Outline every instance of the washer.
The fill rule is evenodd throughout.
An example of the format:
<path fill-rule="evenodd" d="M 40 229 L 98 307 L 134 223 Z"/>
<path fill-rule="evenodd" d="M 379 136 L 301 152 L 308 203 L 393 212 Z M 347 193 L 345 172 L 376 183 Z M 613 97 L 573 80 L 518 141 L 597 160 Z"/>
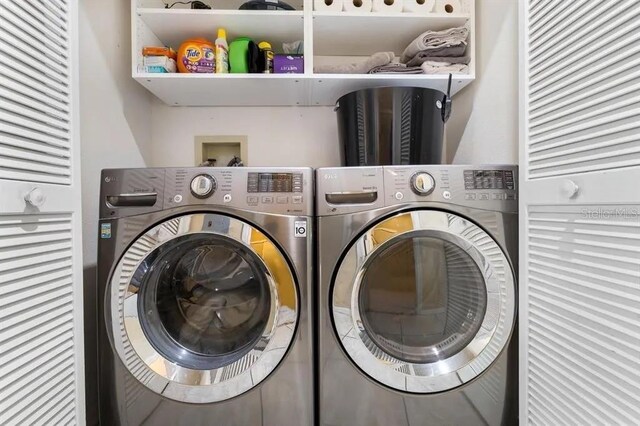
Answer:
<path fill-rule="evenodd" d="M 437 166 L 332 167 L 317 170 L 317 221 L 319 264 L 318 355 L 320 424 L 336 426 L 407 425 L 517 425 L 517 399 L 516 274 L 518 238 L 517 168 L 512 166 Z"/>
<path fill-rule="evenodd" d="M 102 172 L 98 277 L 99 367 L 100 424 L 108 425 L 305 425 L 313 425 L 313 347 L 310 287 L 312 280 L 312 260 L 313 170 L 306 168 L 171 168 L 106 170 Z"/>

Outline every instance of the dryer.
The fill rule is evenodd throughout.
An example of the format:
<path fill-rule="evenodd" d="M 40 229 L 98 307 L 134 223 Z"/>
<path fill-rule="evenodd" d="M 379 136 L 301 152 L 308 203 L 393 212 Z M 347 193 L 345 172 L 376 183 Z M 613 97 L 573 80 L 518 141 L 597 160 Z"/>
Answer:
<path fill-rule="evenodd" d="M 517 399 L 516 272 L 518 239 L 517 168 L 513 166 L 476 166 L 429 165 L 339 168 L 317 169 L 317 221 L 319 264 L 318 325 L 318 380 L 320 424 L 330 426 L 513 425 L 517 424 Z"/>
<path fill-rule="evenodd" d="M 98 281 L 99 407 L 101 424 L 152 425 L 312 425 L 314 416 L 313 400 L 312 325 L 310 290 L 312 279 L 312 258 L 313 170 L 305 168 L 168 168 L 103 170 L 101 188 Z"/>

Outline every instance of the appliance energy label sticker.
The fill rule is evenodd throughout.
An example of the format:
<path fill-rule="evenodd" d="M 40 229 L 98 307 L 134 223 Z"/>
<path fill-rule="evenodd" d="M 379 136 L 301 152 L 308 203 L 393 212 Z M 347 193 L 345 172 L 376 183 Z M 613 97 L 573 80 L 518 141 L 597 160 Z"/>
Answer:
<path fill-rule="evenodd" d="M 100 238 L 103 239 L 110 239 L 112 234 L 111 231 L 111 223 L 105 223 L 100 225 Z"/>
<path fill-rule="evenodd" d="M 294 237 L 301 238 L 306 238 L 307 236 L 307 222 L 306 220 L 304 221 L 295 221 L 294 224 Z"/>

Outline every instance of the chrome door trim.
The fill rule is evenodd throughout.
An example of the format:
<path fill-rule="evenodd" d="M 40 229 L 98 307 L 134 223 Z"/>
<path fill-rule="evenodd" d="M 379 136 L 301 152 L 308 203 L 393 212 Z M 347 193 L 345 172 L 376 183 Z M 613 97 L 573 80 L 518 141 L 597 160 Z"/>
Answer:
<path fill-rule="evenodd" d="M 263 381 L 281 363 L 293 341 L 299 315 L 299 296 L 291 268 L 282 253 L 264 233 L 246 222 L 227 215 L 215 213 L 198 213 L 179 216 L 163 221 L 140 236 L 126 250 L 118 262 L 109 283 L 111 306 L 105 306 L 105 310 L 111 313 L 111 325 L 112 341 L 115 351 L 131 374 L 150 390 L 173 400 L 190 403 L 209 403 L 227 400 L 250 390 Z M 145 336 L 139 316 L 137 298 L 138 289 L 131 284 L 133 276 L 142 262 L 157 248 L 180 236 L 203 233 L 215 234 L 236 240 L 262 260 L 271 295 L 271 308 L 269 320 L 262 335 L 250 352 L 231 364 L 213 370 L 196 370 L 183 367 L 166 358 L 155 349 Z M 256 234 L 273 246 L 268 259 L 251 246 L 251 239 Z M 284 289 L 295 296 L 292 309 L 283 305 L 280 294 Z M 281 273 L 277 281 L 269 264 L 274 262 L 286 266 L 286 273 Z"/>
<path fill-rule="evenodd" d="M 370 227 L 350 245 L 337 266 L 331 293 L 331 310 L 334 327 L 342 347 L 351 360 L 368 376 L 379 383 L 400 391 L 415 393 L 432 393 L 446 391 L 464 384 L 478 376 L 496 360 L 509 341 L 515 321 L 516 297 L 514 276 L 506 256 L 491 236 L 472 222 L 454 213 L 435 210 L 422 209 L 403 212 L 390 217 Z M 433 363 L 412 363 L 396 358 L 377 346 L 363 325 L 358 304 L 360 285 L 368 263 L 374 254 L 388 246 L 397 237 L 406 237 L 415 234 L 425 235 L 425 233 L 451 242 L 459 246 L 474 260 L 485 279 L 487 291 L 487 308 L 479 332 L 466 347 L 449 358 Z M 393 234 L 383 241 L 376 241 L 372 234 L 378 230 L 387 229 L 390 221 L 407 216 L 411 221 L 411 229 Z"/>

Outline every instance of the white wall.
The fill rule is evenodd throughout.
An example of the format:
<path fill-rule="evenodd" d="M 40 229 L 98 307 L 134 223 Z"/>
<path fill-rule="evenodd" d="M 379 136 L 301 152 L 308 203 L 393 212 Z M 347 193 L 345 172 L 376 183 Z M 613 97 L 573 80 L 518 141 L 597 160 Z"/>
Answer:
<path fill-rule="evenodd" d="M 84 265 L 96 264 L 99 179 L 101 169 L 111 167 L 144 167 L 151 147 L 151 95 L 131 78 L 130 52 L 131 32 L 129 0 L 80 0 L 80 87 L 82 170 L 83 229 Z"/>
<path fill-rule="evenodd" d="M 232 108 L 212 107 L 169 107 L 156 100 L 152 108 L 153 130 L 152 134 L 153 146 L 149 162 L 154 166 L 193 166 L 195 161 L 194 144 L 194 137 L 205 135 L 248 135 L 248 166 L 326 166 L 339 164 L 339 154 L 337 142 L 337 130 L 333 109 L 329 107 L 239 107 Z"/>
<path fill-rule="evenodd" d="M 96 288 L 97 233 L 98 226 L 99 180 L 101 169 L 111 167 L 144 167 L 151 147 L 151 95 L 131 78 L 130 57 L 130 0 L 81 0 L 79 13 L 80 33 L 80 112 L 83 234 L 85 341 L 86 410 L 88 426 L 97 424 L 97 346 L 96 342 L 97 328 L 96 306 L 98 299 Z"/>
<path fill-rule="evenodd" d="M 156 100 L 153 104 L 153 146 L 149 164 L 155 166 L 188 166 L 194 164 L 194 137 L 198 135 L 248 135 L 249 165 L 303 165 L 317 167 L 339 165 L 336 118 L 331 107 L 222 108 L 218 107 L 168 107 Z M 447 126 L 447 159 L 455 163 L 517 163 L 518 89 L 518 9 L 516 0 L 476 0 L 477 80 L 454 97 L 454 112 Z"/>
<path fill-rule="evenodd" d="M 476 72 L 478 78 L 454 98 L 454 109 L 452 117 L 447 126 L 448 157 L 452 162 L 460 164 L 465 163 L 488 164 L 509 163 L 514 164 L 518 161 L 518 0 L 476 0 L 477 56 Z"/>

